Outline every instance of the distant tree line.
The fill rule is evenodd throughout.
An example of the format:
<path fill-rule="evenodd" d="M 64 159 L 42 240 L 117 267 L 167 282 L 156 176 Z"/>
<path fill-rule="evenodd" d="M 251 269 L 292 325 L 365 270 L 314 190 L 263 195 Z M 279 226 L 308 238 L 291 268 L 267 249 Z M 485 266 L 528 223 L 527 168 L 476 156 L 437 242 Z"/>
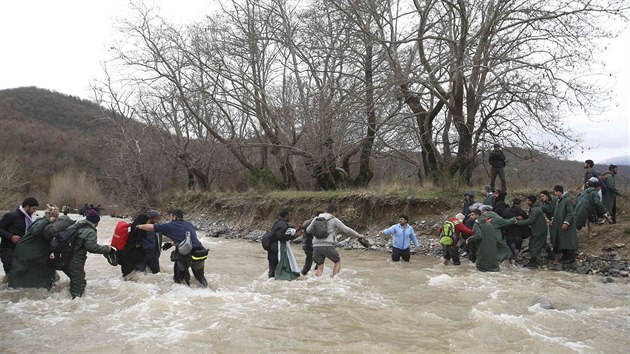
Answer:
<path fill-rule="evenodd" d="M 336 0 L 235 0 L 222 2 L 222 10 L 207 14 L 205 20 L 178 27 L 161 18 L 158 12 L 138 1 L 133 4 L 134 16 L 120 21 L 121 41 L 114 46 L 115 58 L 105 66 L 107 78 L 94 87 L 99 102 L 113 111 L 124 141 L 124 120 L 139 120 L 172 134 L 162 142 L 185 167 L 191 184 L 207 190 L 225 163 L 245 169 L 253 182 L 283 188 L 308 188 L 331 189 L 348 186 L 367 186 L 374 177 L 374 160 L 390 155 L 412 166 L 419 181 L 461 178 L 470 184 L 479 153 L 495 142 L 524 149 L 562 155 L 580 141 L 561 117 L 571 112 L 594 112 L 604 91 L 583 78 L 583 72 L 592 71 L 599 42 L 615 35 L 628 17 L 628 2 L 620 0 L 518 0 L 420 0 L 408 1 Z M 221 161 L 212 158 L 219 151 L 227 151 L 232 158 Z M 139 153 L 141 147 L 120 145 L 129 153 Z"/>

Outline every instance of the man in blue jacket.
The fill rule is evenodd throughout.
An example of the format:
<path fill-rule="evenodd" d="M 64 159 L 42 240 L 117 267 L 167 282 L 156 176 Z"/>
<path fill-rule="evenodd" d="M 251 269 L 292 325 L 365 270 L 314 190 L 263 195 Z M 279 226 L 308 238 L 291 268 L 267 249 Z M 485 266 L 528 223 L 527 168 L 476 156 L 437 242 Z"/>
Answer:
<path fill-rule="evenodd" d="M 408 216 L 405 214 L 400 214 L 399 219 L 399 223 L 392 226 L 380 232 L 381 235 L 388 235 L 393 234 L 392 247 L 392 261 L 397 262 L 402 258 L 407 263 L 410 259 L 410 244 L 412 240 L 417 250 L 420 246 L 412 227 L 408 225 Z"/>
<path fill-rule="evenodd" d="M 186 234 L 190 234 L 190 239 L 192 243 L 192 251 L 187 254 L 182 254 L 177 248 L 171 255 L 171 260 L 175 261 L 174 268 L 174 282 L 179 283 L 184 282 L 189 285 L 190 276 L 187 269 L 191 266 L 193 274 L 201 286 L 207 287 L 208 284 L 204 274 L 204 262 L 207 257 L 208 251 L 201 243 L 196 234 L 196 229 L 194 225 L 184 219 L 184 214 L 182 210 L 176 209 L 171 212 L 171 221 L 167 223 L 146 224 L 138 225 L 138 228 L 147 231 L 153 231 L 164 235 L 172 240 L 178 248 L 181 243 L 186 240 Z M 164 250 L 168 249 L 171 245 L 165 244 Z"/>

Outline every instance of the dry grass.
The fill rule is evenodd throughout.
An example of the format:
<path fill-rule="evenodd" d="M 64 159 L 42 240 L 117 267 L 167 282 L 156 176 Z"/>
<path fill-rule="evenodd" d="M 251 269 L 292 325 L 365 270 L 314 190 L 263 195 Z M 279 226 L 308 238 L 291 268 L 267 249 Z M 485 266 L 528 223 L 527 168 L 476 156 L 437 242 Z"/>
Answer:
<path fill-rule="evenodd" d="M 20 172 L 19 165 L 14 159 L 5 158 L 0 160 L 0 209 L 3 210 L 14 208 L 23 200 L 22 191 L 26 185 L 25 180 Z"/>
<path fill-rule="evenodd" d="M 68 169 L 54 175 L 51 181 L 49 193 L 49 197 L 50 201 L 58 205 L 68 205 L 74 207 L 79 207 L 85 203 L 104 204 L 105 199 L 94 177 L 93 177 L 82 171 L 80 172 L 70 169 Z"/>

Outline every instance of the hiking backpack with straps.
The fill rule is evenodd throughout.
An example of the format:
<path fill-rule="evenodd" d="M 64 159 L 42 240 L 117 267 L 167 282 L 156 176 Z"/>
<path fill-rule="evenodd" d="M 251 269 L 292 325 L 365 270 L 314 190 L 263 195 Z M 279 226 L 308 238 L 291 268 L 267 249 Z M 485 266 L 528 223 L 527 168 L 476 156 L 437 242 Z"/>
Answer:
<path fill-rule="evenodd" d="M 78 235 L 80 229 L 88 225 L 77 225 L 75 224 L 65 229 L 51 232 L 50 250 L 51 252 L 48 262 L 49 267 L 58 270 L 62 270 L 68 263 L 76 251 L 77 245 L 79 241 Z"/>
<path fill-rule="evenodd" d="M 327 224 L 328 220 L 325 219 L 327 218 L 321 217 L 317 217 L 311 222 L 312 228 L 312 232 L 311 232 L 313 236 L 314 237 L 318 239 L 324 239 L 328 238 L 329 234 L 328 235 Z"/>
<path fill-rule="evenodd" d="M 265 232 L 262 237 L 261 239 L 261 243 L 262 247 L 265 251 L 269 251 L 271 249 L 273 242 L 273 232 L 275 231 L 275 227 L 277 223 L 277 220 L 273 225 L 270 231 Z"/>
<path fill-rule="evenodd" d="M 455 229 L 455 224 L 449 220 L 446 220 L 442 228 L 439 236 L 439 240 L 440 244 L 447 246 L 448 246 L 452 245 L 454 241 Z"/>

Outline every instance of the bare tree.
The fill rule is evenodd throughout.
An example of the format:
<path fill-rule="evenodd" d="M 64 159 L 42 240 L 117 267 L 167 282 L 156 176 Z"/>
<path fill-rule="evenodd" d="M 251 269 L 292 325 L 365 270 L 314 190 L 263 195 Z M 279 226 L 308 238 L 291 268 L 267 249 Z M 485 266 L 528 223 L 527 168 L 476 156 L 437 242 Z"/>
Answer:
<path fill-rule="evenodd" d="M 490 142 L 502 140 L 531 148 L 562 151 L 577 141 L 561 117 L 572 109 L 591 111 L 598 89 L 581 76 L 582 71 L 595 60 L 593 54 L 598 41 L 614 36 L 616 32 L 608 30 L 607 21 L 627 20 L 628 6 L 626 1 L 612 0 L 597 2 L 585 0 L 568 1 L 527 0 L 518 2 L 503 0 L 482 1 L 478 0 L 414 0 L 412 4 L 402 1 L 365 1 L 358 7 L 356 1 L 331 1 L 361 28 L 386 50 L 395 83 L 400 87 L 401 95 L 416 118 L 426 175 L 438 170 L 447 169 L 470 180 L 476 154 Z M 371 31 L 364 22 L 356 21 L 361 13 L 370 13 L 379 31 Z M 541 131 L 545 134 L 532 134 Z"/>

